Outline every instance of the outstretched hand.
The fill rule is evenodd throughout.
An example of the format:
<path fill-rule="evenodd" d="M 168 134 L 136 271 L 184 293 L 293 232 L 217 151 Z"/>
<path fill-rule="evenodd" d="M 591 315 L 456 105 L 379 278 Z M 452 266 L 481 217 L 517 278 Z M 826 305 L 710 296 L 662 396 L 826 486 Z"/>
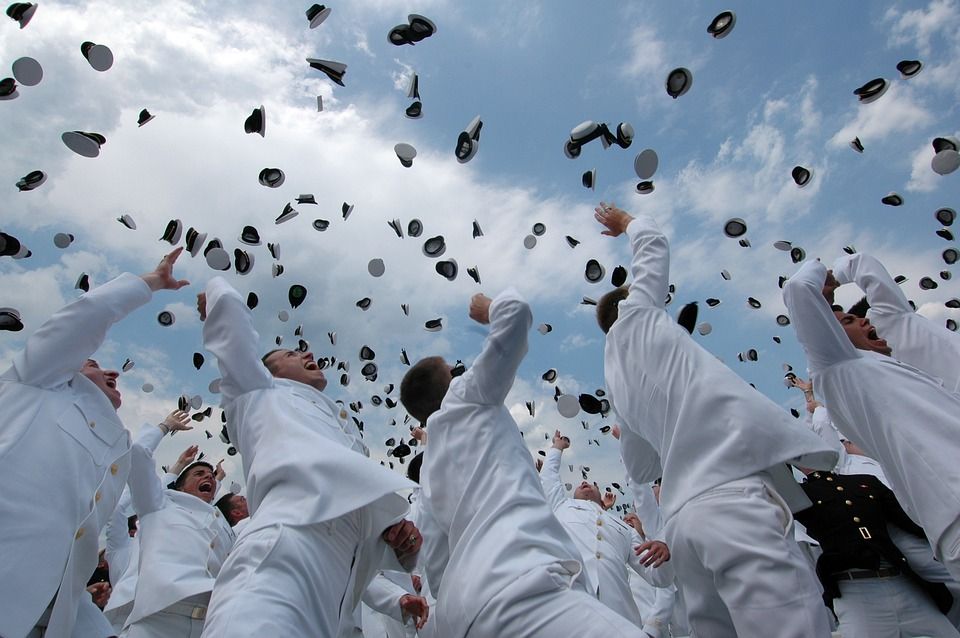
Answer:
<path fill-rule="evenodd" d="M 660 541 L 652 540 L 654 541 L 648 541 L 636 547 L 634 551 L 637 556 L 640 557 L 640 562 L 646 567 L 652 567 L 656 568 L 670 560 L 670 553 L 666 544 Z"/>
<path fill-rule="evenodd" d="M 569 438 L 562 435 L 560 431 L 556 430 L 552 440 L 552 447 L 557 449 L 562 450 L 569 448 L 571 443 Z"/>
<path fill-rule="evenodd" d="M 608 510 L 614 507 L 616 500 L 616 495 L 612 492 L 605 492 L 602 497 L 602 506 L 604 510 Z"/>
<path fill-rule="evenodd" d="M 152 291 L 163 290 L 177 290 L 185 286 L 189 285 L 189 281 L 176 279 L 173 274 L 173 267 L 178 258 L 183 251 L 183 247 L 179 247 L 163 257 L 154 271 L 141 275 L 141 277 Z"/>
<path fill-rule="evenodd" d="M 394 550 L 398 560 L 402 565 L 411 558 L 417 555 L 422 545 L 423 539 L 419 531 L 413 522 L 405 519 L 387 528 L 381 535 L 382 539 Z"/>
<path fill-rule="evenodd" d="M 170 432 L 191 430 L 194 428 L 190 424 L 191 419 L 187 412 L 179 410 L 174 410 L 162 421 L 162 425 L 166 426 L 167 430 Z"/>
<path fill-rule="evenodd" d="M 841 286 L 834 275 L 832 270 L 828 270 L 825 282 L 822 291 L 823 295 L 831 305 L 834 304 L 835 290 Z"/>
<path fill-rule="evenodd" d="M 201 322 L 206 320 L 206 293 L 199 293 L 197 296 L 197 308 Z"/>
<path fill-rule="evenodd" d="M 191 445 L 182 452 L 175 463 L 171 468 L 171 473 L 177 475 L 178 475 L 189 465 L 194 461 L 199 451 L 199 447 L 196 445 Z"/>
<path fill-rule="evenodd" d="M 604 235 L 616 237 L 625 232 L 628 225 L 634 218 L 623 210 L 617 208 L 615 204 L 607 204 L 601 201 L 599 206 L 595 208 L 595 219 L 607 229 L 601 232 Z"/>

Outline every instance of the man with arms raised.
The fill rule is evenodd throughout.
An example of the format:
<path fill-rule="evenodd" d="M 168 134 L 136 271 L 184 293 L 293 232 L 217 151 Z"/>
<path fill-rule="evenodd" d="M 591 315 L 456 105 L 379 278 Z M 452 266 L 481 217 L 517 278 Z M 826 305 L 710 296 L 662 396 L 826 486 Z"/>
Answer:
<path fill-rule="evenodd" d="M 669 243 L 651 216 L 630 214 L 601 202 L 594 215 L 608 236 L 628 235 L 632 250 L 632 284 L 606 294 L 597 306 L 598 323 L 607 336 L 604 356 L 606 385 L 621 426 L 621 454 L 634 484 L 640 485 L 662 476 L 660 504 L 664 521 L 664 534 L 686 602 L 692 633 L 711 638 L 776 635 L 780 638 L 817 638 L 831 635 L 814 576 L 793 537 L 791 509 L 800 510 L 809 503 L 784 463 L 789 461 L 827 470 L 836 464 L 837 453 L 698 345 L 665 311 L 669 276 Z"/>
<path fill-rule="evenodd" d="M 471 299 L 470 316 L 480 324 L 490 324 L 490 332 L 472 368 L 454 379 L 451 367 L 440 357 L 424 358 L 408 371 L 401 384 L 401 400 L 410 415 L 429 426 L 429 442 L 421 472 L 422 502 L 449 548 L 449 559 L 441 581 L 427 559 L 430 585 L 437 598 L 436 635 L 446 638 L 520 638 L 568 636 L 606 638 L 643 636 L 641 630 L 591 596 L 575 545 L 550 510 L 526 446 L 504 402 L 527 349 L 527 335 L 533 318 L 528 304 L 511 288 L 493 300 L 479 293 Z"/>
<path fill-rule="evenodd" d="M 960 578 L 960 444 L 960 396 L 943 386 L 941 380 L 891 358 L 891 347 L 878 336 L 869 320 L 833 310 L 822 292 L 831 277 L 826 267 L 818 261 L 808 261 L 784 285 L 783 296 L 799 341 L 806 352 L 814 386 L 828 408 L 833 423 L 880 465 L 900 503 L 924 530 L 937 558 L 955 578 Z"/>
<path fill-rule="evenodd" d="M 214 277 L 198 300 L 206 348 L 216 355 L 222 376 L 221 391 L 230 439 L 242 455 L 250 519 L 221 570 L 209 606 L 204 637 L 240 638 L 246 636 L 336 636 L 341 617 L 350 614 L 382 562 L 411 569 L 422 540 L 415 526 L 402 518 L 408 508 L 407 500 L 395 492 L 415 485 L 363 455 L 363 446 L 337 404 L 322 393 L 327 381 L 311 353 L 277 349 L 260 358 L 259 338 L 244 300 L 222 277 Z"/>
<path fill-rule="evenodd" d="M 5 571 L 0 583 L 0 637 L 20 638 L 37 626 L 49 638 L 76 636 L 110 636 L 113 631 L 86 591 L 86 582 L 98 563 L 98 535 L 112 512 L 126 482 L 129 466 L 130 437 L 116 413 L 121 403 L 117 371 L 101 369 L 91 357 L 103 342 L 110 326 L 150 300 L 154 291 L 163 289 L 178 290 L 189 282 L 175 279 L 171 270 L 182 249 L 178 249 L 165 256 L 155 270 L 139 277 L 127 273 L 90 291 L 57 312 L 28 339 L 23 350 L 14 357 L 13 366 L 0 376 L 0 400 L 6 415 L 0 426 L 0 525 L 0 547 Z"/>

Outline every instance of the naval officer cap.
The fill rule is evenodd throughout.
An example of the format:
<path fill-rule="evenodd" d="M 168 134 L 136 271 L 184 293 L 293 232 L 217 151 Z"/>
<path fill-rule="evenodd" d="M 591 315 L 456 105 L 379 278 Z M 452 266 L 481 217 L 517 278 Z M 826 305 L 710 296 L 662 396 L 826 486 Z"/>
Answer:
<path fill-rule="evenodd" d="M 190 252 L 191 256 L 196 257 L 200 250 L 205 245 L 207 234 L 198 232 L 195 228 L 191 227 L 187 231 L 185 238 L 185 247 Z"/>
<path fill-rule="evenodd" d="M 105 137 L 102 134 L 79 131 L 69 131 L 62 134 L 61 139 L 68 148 L 74 152 L 84 157 L 94 158 L 99 156 L 102 145 L 106 143 Z"/>
<path fill-rule="evenodd" d="M 855 137 L 854 139 L 849 142 L 850 147 L 855 151 L 862 154 L 864 151 L 864 147 L 859 137 Z"/>
<path fill-rule="evenodd" d="M 16 332 L 20 331 L 24 328 L 19 311 L 13 308 L 6 307 L 4 308 L 0 308 L 0 331 L 5 331 Z"/>
<path fill-rule="evenodd" d="M 655 150 L 649 148 L 640 152 L 636 157 L 634 161 L 634 169 L 636 174 L 640 180 L 647 181 L 651 179 L 658 169 L 659 163 L 659 159 Z"/>
<path fill-rule="evenodd" d="M 22 86 L 34 86 L 40 83 L 43 77 L 43 71 L 42 67 L 38 61 L 31 57 L 21 57 L 13 62 L 12 67 L 13 76 Z"/>
<path fill-rule="evenodd" d="M 900 73 L 902 79 L 908 79 L 914 77 L 922 70 L 923 66 L 922 62 L 919 60 L 902 60 L 895 66 Z"/>
<path fill-rule="evenodd" d="M 381 277 L 385 272 L 385 265 L 383 259 L 379 258 L 374 258 L 369 261 L 367 268 L 369 274 L 374 277 Z"/>
<path fill-rule="evenodd" d="M 34 3 L 24 2 L 16 2 L 9 5 L 6 10 L 7 16 L 13 20 L 19 23 L 19 29 L 25 28 L 32 18 L 36 10 L 38 5 Z"/>
<path fill-rule="evenodd" d="M 244 250 L 238 248 L 234 250 L 234 266 L 238 275 L 245 275 L 250 273 L 254 264 L 254 255 L 251 254 Z"/>
<path fill-rule="evenodd" d="M 175 246 L 180 240 L 183 228 L 182 222 L 178 219 L 174 219 L 169 221 L 160 239 L 161 241 L 165 241 Z"/>
<path fill-rule="evenodd" d="M 596 168 L 584 172 L 581 177 L 581 182 L 584 187 L 593 190 L 595 189 L 596 181 Z"/>
<path fill-rule="evenodd" d="M 92 68 L 99 72 L 104 72 L 108 70 L 112 67 L 114 60 L 113 53 L 107 46 L 87 41 L 82 43 L 81 48 L 81 52 Z"/>
<path fill-rule="evenodd" d="M 242 231 L 238 240 L 247 245 L 253 246 L 257 246 L 261 245 L 261 241 L 259 233 L 254 226 L 247 225 L 243 227 Z"/>
<path fill-rule="evenodd" d="M 61 233 L 63 232 L 54 234 L 53 242 L 56 247 L 60 249 L 66 249 L 75 239 L 74 235 L 67 233 Z"/>
<path fill-rule="evenodd" d="M 288 295 L 288 300 L 292 308 L 295 309 L 303 303 L 307 295 L 307 291 L 306 287 L 300 284 L 294 284 L 289 288 Z"/>
<path fill-rule="evenodd" d="M 288 202 L 283 209 L 281 213 L 275 220 L 275 224 L 279 225 L 292 219 L 300 213 Z M 275 254 L 273 258 L 277 258 Z"/>
<path fill-rule="evenodd" d="M 729 35 L 735 26 L 736 22 L 736 14 L 732 11 L 728 10 L 722 12 L 715 17 L 707 27 L 707 31 L 714 39 L 722 39 Z"/>
<path fill-rule="evenodd" d="M 675 99 L 685 94 L 691 88 L 693 80 L 692 74 L 687 68 L 679 67 L 670 71 L 665 82 L 665 87 L 669 96 Z"/>
<path fill-rule="evenodd" d="M 442 234 L 429 238 L 423 243 L 422 251 L 425 256 L 432 258 L 440 257 L 445 253 L 446 247 L 445 240 Z"/>
<path fill-rule="evenodd" d="M 449 281 L 453 281 L 456 279 L 458 272 L 458 266 L 456 261 L 452 259 L 444 260 L 438 261 L 435 265 L 436 272 Z"/>
<path fill-rule="evenodd" d="M 14 256 L 20 253 L 22 246 L 21 242 L 15 237 L 6 233 L 0 232 L 0 256 Z"/>
<path fill-rule="evenodd" d="M 19 93 L 17 90 L 17 85 L 15 79 L 10 77 L 0 79 L 0 101 L 8 101 L 19 97 Z"/>
<path fill-rule="evenodd" d="M 956 218 L 956 213 L 954 209 L 945 207 L 938 209 L 935 213 L 935 217 L 938 222 L 944 226 L 951 226 Z"/>
<path fill-rule="evenodd" d="M 891 192 L 880 200 L 882 203 L 889 206 L 899 206 L 903 204 L 903 199 L 897 192 Z"/>
<path fill-rule="evenodd" d="M 946 248 L 942 253 L 942 259 L 946 264 L 951 265 L 957 262 L 958 258 L 960 258 L 960 253 L 954 248 Z"/>
<path fill-rule="evenodd" d="M 418 14 L 409 14 L 407 20 L 407 24 L 401 24 L 394 27 L 388 32 L 388 41 L 395 46 L 402 46 L 408 44 L 412 46 L 436 33 L 437 28 L 434 22 L 425 16 Z"/>
<path fill-rule="evenodd" d="M 813 170 L 798 165 L 793 168 L 791 174 L 793 180 L 798 187 L 803 188 L 809 184 L 813 175 Z"/>
<path fill-rule="evenodd" d="M 264 106 L 262 105 L 253 109 L 250 115 L 245 119 L 244 126 L 245 133 L 250 134 L 258 134 L 263 138 L 265 135 L 266 115 Z"/>
<path fill-rule="evenodd" d="M 470 161 L 477 153 L 479 149 L 479 143 L 480 133 L 483 123 L 478 115 L 473 119 L 459 135 L 457 141 L 455 151 L 455 155 L 459 163 L 465 163 Z"/>
<path fill-rule="evenodd" d="M 740 218 L 732 218 L 724 223 L 723 231 L 726 236 L 730 238 L 738 238 L 746 234 L 747 230 L 746 222 Z"/>
<path fill-rule="evenodd" d="M 437 318 L 429 320 L 424 323 L 424 329 L 429 332 L 437 332 L 442 330 L 442 318 Z"/>
<path fill-rule="evenodd" d="M 854 90 L 854 94 L 858 97 L 860 104 L 867 104 L 875 101 L 881 97 L 889 88 L 889 84 L 886 79 L 881 77 L 873 79 Z"/>
<path fill-rule="evenodd" d="M 24 192 L 33 190 L 43 184 L 47 178 L 46 174 L 42 171 L 38 170 L 34 170 L 19 179 L 15 184 L 20 192 Z"/>
<path fill-rule="evenodd" d="M 614 287 L 618 287 L 622 286 L 626 282 L 627 274 L 626 268 L 621 265 L 617 265 L 614 269 L 611 276 L 611 283 Z"/>
<path fill-rule="evenodd" d="M 340 86 L 344 86 L 343 77 L 346 73 L 347 65 L 339 62 L 312 58 L 307 58 L 306 60 L 310 67 L 322 72 L 332 81 Z"/>
<path fill-rule="evenodd" d="M 536 222 L 532 227 L 532 232 L 534 236 L 539 237 L 544 235 L 546 231 L 546 227 L 544 223 L 540 222 Z"/>
<path fill-rule="evenodd" d="M 285 176 L 282 170 L 278 168 L 265 168 L 260 171 L 258 179 L 261 185 L 271 188 L 277 188 L 283 184 L 285 180 Z"/>
<path fill-rule="evenodd" d="M 143 126 L 150 121 L 156 117 L 148 111 L 148 110 L 144 108 L 140 112 L 138 116 L 138 128 Z"/>
<path fill-rule="evenodd" d="M 157 317 L 157 321 L 161 326 L 166 327 L 173 325 L 175 321 L 175 316 L 171 311 L 165 310 L 159 313 Z"/>
<path fill-rule="evenodd" d="M 308 21 L 310 29 L 314 29 L 324 22 L 331 13 L 331 9 L 321 4 L 312 4 L 306 11 L 306 17 Z"/>
<path fill-rule="evenodd" d="M 89 278 L 86 272 L 82 272 L 78 277 L 75 283 L 75 289 L 81 290 L 84 292 L 89 292 L 90 287 Z"/>
<path fill-rule="evenodd" d="M 416 149 L 411 145 L 407 143 L 399 143 L 394 146 L 394 150 L 402 166 L 406 168 L 412 167 L 414 158 L 416 157 L 417 153 Z"/>
<path fill-rule="evenodd" d="M 605 276 L 606 271 L 602 264 L 601 265 L 597 259 L 591 259 L 586 262 L 584 272 L 584 276 L 587 282 L 593 284 L 600 282 Z"/>

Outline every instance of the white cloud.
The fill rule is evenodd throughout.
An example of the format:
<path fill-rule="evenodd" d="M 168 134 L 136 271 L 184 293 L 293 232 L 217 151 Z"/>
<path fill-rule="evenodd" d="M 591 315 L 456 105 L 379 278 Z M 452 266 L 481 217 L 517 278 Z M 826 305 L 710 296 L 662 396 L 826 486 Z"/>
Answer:
<path fill-rule="evenodd" d="M 910 179 L 906 186 L 907 190 L 913 192 L 931 192 L 935 190 L 939 184 L 939 176 L 931 169 L 931 162 L 933 155 L 932 145 L 924 141 L 911 155 L 911 168 Z"/>
<path fill-rule="evenodd" d="M 891 44 L 899 46 L 907 45 L 916 47 L 921 55 L 930 56 L 932 52 L 932 40 L 941 34 L 948 38 L 954 39 L 960 26 L 960 8 L 955 0 L 932 0 L 926 8 L 916 9 L 901 12 L 897 7 L 892 7 L 885 13 L 885 20 L 892 23 L 890 38 Z"/>
<path fill-rule="evenodd" d="M 844 148 L 855 137 L 859 137 L 865 147 L 878 142 L 894 133 L 912 132 L 928 125 L 933 121 L 932 112 L 914 95 L 914 91 L 905 86 L 901 81 L 893 80 L 886 94 L 873 103 L 855 106 L 855 111 L 832 137 L 829 143 L 833 148 Z"/>
<path fill-rule="evenodd" d="M 623 63 L 621 70 L 627 77 L 636 78 L 651 75 L 657 77 L 664 75 L 669 71 L 667 59 L 667 44 L 659 37 L 655 28 L 648 24 L 640 24 L 633 29 L 628 42 L 630 53 L 629 58 Z"/>

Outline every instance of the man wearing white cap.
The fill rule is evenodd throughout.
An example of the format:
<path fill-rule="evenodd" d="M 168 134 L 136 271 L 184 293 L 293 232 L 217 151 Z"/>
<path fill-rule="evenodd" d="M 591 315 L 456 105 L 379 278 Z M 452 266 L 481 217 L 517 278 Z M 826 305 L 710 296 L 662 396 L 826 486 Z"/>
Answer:
<path fill-rule="evenodd" d="M 869 321 L 843 312 L 834 312 L 822 293 L 830 273 L 819 261 L 808 261 L 785 284 L 783 293 L 797 336 L 807 355 L 812 381 L 828 407 L 832 421 L 868 454 L 879 462 L 898 500 L 922 527 L 938 559 L 956 578 L 960 578 L 960 445 L 960 396 L 944 387 L 940 380 L 892 358 L 888 344 L 879 337 Z"/>
<path fill-rule="evenodd" d="M 570 440 L 556 431 L 550 448 L 547 453 L 540 475 L 545 494 L 556 516 L 574 541 L 579 551 L 593 590 L 600 601 L 639 627 L 643 625 L 640 612 L 633 598 L 628 578 L 627 565 L 653 586 L 670 587 L 674 577 L 667 546 L 661 541 L 644 539 L 629 525 L 606 511 L 598 487 L 585 481 L 574 489 L 574 498 L 566 498 L 560 476 L 562 452 L 570 446 Z"/>
<path fill-rule="evenodd" d="M 598 305 L 598 322 L 607 335 L 604 358 L 606 386 L 621 427 L 621 454 L 633 482 L 639 485 L 662 476 L 660 499 L 666 540 L 685 599 L 692 633 L 713 638 L 739 635 L 807 638 L 831 635 L 813 573 L 793 537 L 791 509 L 800 510 L 809 503 L 784 463 L 791 462 L 829 470 L 836 463 L 837 453 L 698 345 L 665 311 L 669 279 L 669 249 L 667 240 L 651 216 L 634 216 L 601 202 L 594 215 L 608 236 L 628 235 L 632 249 L 632 283 L 605 295 Z"/>
<path fill-rule="evenodd" d="M 135 442 L 131 451 L 130 490 L 133 507 L 139 518 L 140 553 L 138 578 L 133 608 L 128 618 L 127 638 L 199 638 L 214 581 L 234 542 L 234 534 L 218 509 L 212 506 L 218 483 L 214 466 L 204 461 L 193 461 L 179 473 L 171 489 L 166 489 L 157 473 L 151 450 Z M 178 429 L 190 429 L 188 414 L 178 411 Z"/>
<path fill-rule="evenodd" d="M 87 293 L 58 311 L 28 339 L 23 350 L 14 357 L 13 366 L 0 376 L 0 401 L 7 416 L 0 425 L 0 509 L 0 549 L 5 571 L 0 583 L 0 636 L 14 638 L 45 630 L 47 638 L 112 635 L 112 629 L 86 591 L 86 582 L 98 563 L 98 535 L 116 504 L 128 474 L 130 437 L 116 413 L 121 403 L 116 371 L 102 369 L 90 356 L 100 347 L 110 326 L 150 300 L 153 292 L 162 289 L 178 290 L 189 282 L 174 278 L 172 270 L 181 248 L 165 256 L 155 270 L 139 277 L 127 273 Z M 57 471 L 42 471 L 37 460 L 42 460 Z"/>
<path fill-rule="evenodd" d="M 471 299 L 470 316 L 480 324 L 490 324 L 490 332 L 472 368 L 454 379 L 452 367 L 439 357 L 425 358 L 409 369 L 401 384 L 401 400 L 410 415 L 429 427 L 429 445 L 425 453 L 421 478 L 424 511 L 450 551 L 447 567 L 428 565 L 428 581 L 438 601 L 434 619 L 436 635 L 446 638 L 490 638 L 497 636 L 520 638 L 568 636 L 606 638 L 642 636 L 642 631 L 592 597 L 577 548 L 548 506 L 538 476 L 516 424 L 504 403 L 527 349 L 527 334 L 533 320 L 529 306 L 512 288 L 492 299 L 478 293 Z"/>
<path fill-rule="evenodd" d="M 278 635 L 336 636 L 341 617 L 351 613 L 378 568 L 412 568 L 422 540 L 413 523 L 403 520 L 409 504 L 397 492 L 415 485 L 362 454 L 363 446 L 343 410 L 323 393 L 327 381 L 310 352 L 274 350 L 261 359 L 259 339 L 249 310 L 240 295 L 222 278 L 214 277 L 197 300 L 206 348 L 216 355 L 222 376 L 221 391 L 230 439 L 242 455 L 250 520 L 220 572 L 210 603 L 204 635 L 208 638 Z"/>
<path fill-rule="evenodd" d="M 876 328 L 876 333 L 886 341 L 894 358 L 942 380 L 946 389 L 955 392 L 960 391 L 960 335 L 918 314 L 910 305 L 900 286 L 893 279 L 880 261 L 871 255 L 857 253 L 853 255 L 846 255 L 836 260 L 832 272 L 834 280 L 828 279 L 827 295 L 832 296 L 832 288 L 853 282 L 864 291 L 869 308 L 867 315 Z"/>
<path fill-rule="evenodd" d="M 104 610 L 104 614 L 118 634 L 124 629 L 133 606 L 139 568 L 140 540 L 136 523 L 138 518 L 134 512 L 128 485 L 122 494 L 115 510 L 106 524 L 105 536 L 106 540 L 105 558 L 109 566 L 109 574 L 112 591 Z M 190 420 L 186 413 L 177 410 L 168 415 L 159 425 L 145 424 L 141 429 L 136 443 L 153 453 L 166 434 L 191 428 L 189 424 Z M 190 446 L 182 453 L 173 467 L 161 480 L 162 486 L 172 483 L 183 469 L 194 460 L 198 450 L 197 446 Z"/>

